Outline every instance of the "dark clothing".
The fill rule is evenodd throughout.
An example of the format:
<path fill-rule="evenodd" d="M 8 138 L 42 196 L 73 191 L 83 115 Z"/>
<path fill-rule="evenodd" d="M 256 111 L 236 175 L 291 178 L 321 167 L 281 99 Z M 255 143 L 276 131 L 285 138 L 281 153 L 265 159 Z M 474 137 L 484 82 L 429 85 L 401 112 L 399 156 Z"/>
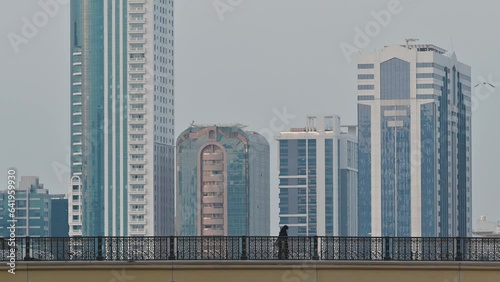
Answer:
<path fill-rule="evenodd" d="M 287 230 L 283 228 L 282 228 L 279 233 L 279 237 L 288 237 Z"/>
<path fill-rule="evenodd" d="M 277 241 L 278 245 L 278 259 L 288 259 L 288 233 L 287 235 L 288 226 L 286 225 L 282 227 L 279 233 L 279 236 Z"/>

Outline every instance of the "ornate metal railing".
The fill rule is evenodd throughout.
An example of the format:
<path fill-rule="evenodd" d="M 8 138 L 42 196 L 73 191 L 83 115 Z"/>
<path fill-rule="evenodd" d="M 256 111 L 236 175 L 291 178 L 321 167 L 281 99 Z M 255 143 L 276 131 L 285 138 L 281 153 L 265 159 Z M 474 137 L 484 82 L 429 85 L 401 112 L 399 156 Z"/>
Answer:
<path fill-rule="evenodd" d="M 45 238 L 25 237 L 12 239 L 8 238 L 0 238 L 0 261 L 9 261 L 12 257 L 17 261 L 37 260 L 42 261 L 98 261 L 175 260 L 313 260 L 346 261 L 354 260 L 383 261 L 500 261 L 500 238 L 407 238 L 377 237 L 289 237 L 286 238 L 245 236 L 235 237 L 192 237 L 173 236 L 169 237 L 91 237 Z"/>

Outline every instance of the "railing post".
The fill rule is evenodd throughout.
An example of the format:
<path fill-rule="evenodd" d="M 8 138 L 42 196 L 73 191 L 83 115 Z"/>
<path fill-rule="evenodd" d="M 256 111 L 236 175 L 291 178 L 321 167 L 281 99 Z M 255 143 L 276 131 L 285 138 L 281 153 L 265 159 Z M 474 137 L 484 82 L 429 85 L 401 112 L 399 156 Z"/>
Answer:
<path fill-rule="evenodd" d="M 175 236 L 170 236 L 169 245 L 169 260 L 174 260 L 176 259 L 175 254 Z"/>
<path fill-rule="evenodd" d="M 318 236 L 314 236 L 313 238 L 314 242 L 313 240 L 314 251 L 312 259 L 315 260 L 319 260 L 319 256 L 318 243 L 319 238 Z"/>
<path fill-rule="evenodd" d="M 462 261 L 463 257 L 462 256 L 462 248 L 461 239 L 462 238 L 458 237 L 456 239 L 456 252 L 455 261 Z"/>
<path fill-rule="evenodd" d="M 385 237 L 384 239 L 385 251 L 384 260 L 391 260 L 390 251 L 390 237 Z"/>
<path fill-rule="evenodd" d="M 247 243 L 247 236 L 243 236 L 241 237 L 242 243 L 242 249 L 241 260 L 248 260 L 248 256 Z"/>
<path fill-rule="evenodd" d="M 31 250 L 30 245 L 31 241 L 29 236 L 26 236 L 25 238 L 26 254 L 24 258 L 25 261 L 27 261 L 31 260 Z"/>
<path fill-rule="evenodd" d="M 97 241 L 97 255 L 96 259 L 99 261 L 100 261 L 104 259 L 103 254 L 103 238 L 100 236 L 98 236 Z"/>

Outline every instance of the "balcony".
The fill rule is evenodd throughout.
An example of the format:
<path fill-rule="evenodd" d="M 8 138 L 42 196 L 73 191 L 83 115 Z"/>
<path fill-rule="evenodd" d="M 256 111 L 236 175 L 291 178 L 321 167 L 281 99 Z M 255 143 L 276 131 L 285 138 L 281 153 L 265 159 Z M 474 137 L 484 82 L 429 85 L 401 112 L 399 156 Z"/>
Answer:
<path fill-rule="evenodd" d="M 135 129 L 131 128 L 128 133 L 131 134 L 144 135 L 146 134 L 146 130 L 145 128 L 141 129 Z"/>
<path fill-rule="evenodd" d="M 132 98 L 134 99 L 129 99 L 129 104 L 134 105 L 142 105 L 146 104 L 146 99 L 144 98 Z"/>
<path fill-rule="evenodd" d="M 146 227 L 145 229 L 141 230 L 137 230 L 129 229 L 129 234 L 130 236 L 134 236 L 138 235 L 136 236 L 146 235 L 147 231 Z"/>
<path fill-rule="evenodd" d="M 143 78 L 144 79 L 129 79 L 129 83 L 134 84 L 145 84 L 146 82 L 147 81 Z"/>
<path fill-rule="evenodd" d="M 128 2 L 129 4 L 142 3 L 142 4 L 146 3 L 146 0 L 129 0 Z"/>
<path fill-rule="evenodd" d="M 135 17 L 129 17 L 128 20 L 129 23 L 133 24 L 135 23 L 144 24 L 146 23 L 146 19 L 145 18 Z"/>
<path fill-rule="evenodd" d="M 145 189 L 133 189 L 129 190 L 129 194 L 134 195 L 143 195 L 147 194 L 147 189 L 143 188 Z"/>
<path fill-rule="evenodd" d="M 141 54 L 145 53 L 145 49 L 144 47 L 138 48 L 140 47 L 136 47 L 132 48 L 129 48 L 129 53 L 134 54 Z"/>
<path fill-rule="evenodd" d="M 143 68 L 129 68 L 129 73 L 132 74 L 145 74 L 145 69 Z"/>
<path fill-rule="evenodd" d="M 138 13 L 142 14 L 146 13 L 146 8 L 142 7 L 141 8 L 137 7 L 134 7 L 129 9 L 129 13 Z M 129 1 L 129 3 L 133 3 L 135 2 Z"/>
<path fill-rule="evenodd" d="M 129 122 L 130 124 L 135 125 L 142 125 L 146 124 L 146 119 L 144 118 L 138 118 L 136 119 L 130 119 Z"/>
<path fill-rule="evenodd" d="M 143 165 L 147 164 L 147 161 L 144 159 L 129 159 L 128 163 L 131 165 Z"/>
<path fill-rule="evenodd" d="M 147 143 L 146 140 L 146 139 L 131 138 L 129 141 L 129 144 L 134 145 L 145 145 Z"/>
<path fill-rule="evenodd" d="M 204 198 L 203 196 L 203 200 L 202 198 L 203 203 L 221 203 L 221 205 L 224 201 L 224 199 L 223 195 L 222 197 L 213 197 L 205 196 Z"/>
<path fill-rule="evenodd" d="M 130 224 L 138 224 L 143 225 L 147 224 L 147 220 L 146 218 L 140 219 L 134 219 L 130 218 L 129 221 Z"/>
<path fill-rule="evenodd" d="M 224 192 L 224 188 L 220 185 L 204 185 L 203 188 L 203 192 L 210 193 L 208 192 L 213 192 L 217 193 Z"/>
<path fill-rule="evenodd" d="M 224 219 L 222 218 L 203 218 L 202 222 L 203 222 L 204 225 L 223 225 L 224 223 Z"/>
<path fill-rule="evenodd" d="M 133 179 L 133 178 L 129 180 L 129 185 L 146 185 L 147 182 L 146 179 Z"/>
<path fill-rule="evenodd" d="M 72 190 L 70 193 L 70 195 L 80 195 L 81 196 L 82 195 L 82 191 L 80 190 Z"/>
<path fill-rule="evenodd" d="M 137 43 L 144 44 L 146 43 L 146 39 L 145 38 L 135 37 L 129 37 L 128 40 L 129 43 Z"/>
<path fill-rule="evenodd" d="M 130 198 L 129 200 L 129 204 L 136 205 L 146 205 L 146 199 L 138 199 Z"/>
<path fill-rule="evenodd" d="M 130 95 L 135 94 L 146 94 L 146 89 L 142 88 L 131 88 L 130 87 L 129 92 Z"/>
<path fill-rule="evenodd" d="M 130 175 L 145 175 L 147 172 L 147 170 L 145 169 L 130 169 L 129 172 Z"/>
<path fill-rule="evenodd" d="M 146 154 L 146 149 L 130 149 L 129 153 L 131 154 L 144 155 Z"/>
<path fill-rule="evenodd" d="M 70 236 L 75 237 L 81 237 L 82 235 L 82 230 L 74 231 L 70 230 L 69 232 Z"/>
<path fill-rule="evenodd" d="M 142 34 L 146 32 L 146 28 L 129 28 L 128 32 L 134 34 Z"/>
<path fill-rule="evenodd" d="M 202 208 L 203 215 L 204 214 L 223 214 L 224 212 L 224 208 L 217 208 L 209 207 L 206 207 Z"/>
<path fill-rule="evenodd" d="M 141 58 L 129 58 L 129 62 L 131 63 L 142 64 L 146 63 L 146 59 L 143 57 Z"/>
<path fill-rule="evenodd" d="M 220 163 L 222 164 L 211 164 L 203 165 L 202 169 L 204 170 L 202 171 L 223 171 L 224 169 L 224 164 Z"/>
<path fill-rule="evenodd" d="M 218 174 L 216 175 L 212 175 L 204 176 L 202 177 L 203 181 L 209 181 L 222 182 L 224 179 L 224 175 L 222 174 Z"/>
<path fill-rule="evenodd" d="M 142 209 L 129 209 L 129 214 L 140 215 L 144 215 L 148 212 L 146 212 L 147 210 L 145 207 L 144 209 L 140 210 Z"/>
<path fill-rule="evenodd" d="M 130 108 L 129 111 L 130 114 L 144 114 L 142 115 L 146 114 L 146 109 L 144 108 Z"/>
<path fill-rule="evenodd" d="M 203 156 L 203 160 L 223 160 L 223 156 L 222 153 L 211 153 L 209 154 L 204 154 Z"/>

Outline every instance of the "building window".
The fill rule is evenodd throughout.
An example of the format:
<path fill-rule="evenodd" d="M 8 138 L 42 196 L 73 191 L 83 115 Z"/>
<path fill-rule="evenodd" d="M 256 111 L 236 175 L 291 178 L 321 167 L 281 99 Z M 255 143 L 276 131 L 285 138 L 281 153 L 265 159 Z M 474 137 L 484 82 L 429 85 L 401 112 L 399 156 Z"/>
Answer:
<path fill-rule="evenodd" d="M 358 85 L 358 90 L 372 90 L 374 89 L 374 85 Z"/>
<path fill-rule="evenodd" d="M 374 64 L 358 64 L 358 69 L 372 69 L 374 68 Z"/>
<path fill-rule="evenodd" d="M 374 79 L 374 75 L 372 74 L 359 74 L 358 77 L 358 79 L 362 80 L 367 79 Z"/>

